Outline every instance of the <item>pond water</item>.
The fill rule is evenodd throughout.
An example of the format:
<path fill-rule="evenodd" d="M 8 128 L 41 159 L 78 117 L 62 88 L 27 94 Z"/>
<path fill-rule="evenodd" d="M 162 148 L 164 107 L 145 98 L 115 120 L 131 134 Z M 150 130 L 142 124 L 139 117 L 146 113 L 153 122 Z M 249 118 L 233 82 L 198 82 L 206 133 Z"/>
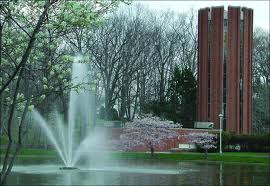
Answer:
<path fill-rule="evenodd" d="M 106 165 L 95 165 L 89 166 L 82 163 L 77 170 L 60 170 L 61 163 L 52 159 L 45 160 L 40 158 L 22 158 L 17 161 L 9 178 L 8 185 L 269 185 L 270 181 L 269 177 L 270 173 L 269 166 L 250 164 L 222 163 L 212 162 L 181 161 L 181 162 L 170 161 L 142 160 L 131 160 L 106 162 Z"/>

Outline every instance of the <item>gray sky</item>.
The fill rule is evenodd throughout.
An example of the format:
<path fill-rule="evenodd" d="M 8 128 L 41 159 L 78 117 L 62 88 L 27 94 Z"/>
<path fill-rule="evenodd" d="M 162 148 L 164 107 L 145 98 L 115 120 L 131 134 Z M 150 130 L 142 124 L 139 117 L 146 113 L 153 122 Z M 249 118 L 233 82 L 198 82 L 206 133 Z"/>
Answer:
<path fill-rule="evenodd" d="M 151 9 L 155 10 L 160 11 L 169 9 L 179 13 L 184 12 L 188 12 L 192 8 L 195 10 L 206 7 L 223 5 L 226 10 L 228 6 L 228 5 L 237 6 L 243 6 L 254 9 L 254 28 L 256 27 L 260 27 L 268 31 L 269 31 L 269 1 L 245 1 L 241 0 L 237 1 L 215 1 L 217 0 L 211 1 L 159 1 L 155 1 L 151 0 L 145 1 L 138 1 L 138 0 L 134 2 L 140 3 L 147 6 Z"/>

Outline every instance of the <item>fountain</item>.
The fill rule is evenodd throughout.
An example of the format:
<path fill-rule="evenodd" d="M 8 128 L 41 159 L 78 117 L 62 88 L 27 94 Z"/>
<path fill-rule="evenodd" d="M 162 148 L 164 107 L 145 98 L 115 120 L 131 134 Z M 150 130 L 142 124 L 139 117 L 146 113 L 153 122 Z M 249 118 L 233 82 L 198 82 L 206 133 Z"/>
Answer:
<path fill-rule="evenodd" d="M 56 111 L 52 112 L 46 120 L 35 108 L 31 114 L 35 122 L 39 125 L 47 138 L 54 147 L 63 163 L 59 164 L 57 159 L 53 159 L 48 161 L 47 157 L 41 161 L 31 156 L 31 164 L 24 163 L 13 168 L 13 171 L 18 175 L 18 179 L 12 179 L 10 184 L 20 184 L 31 185 L 44 184 L 51 185 L 57 183 L 61 185 L 85 185 L 109 185 L 122 184 L 126 185 L 130 184 L 130 179 L 134 185 L 140 185 L 140 182 L 133 182 L 135 180 L 142 181 L 142 184 L 150 184 L 152 180 L 168 178 L 166 175 L 176 176 L 193 170 L 189 168 L 183 168 L 179 169 L 174 162 L 170 165 L 159 162 L 144 160 L 137 162 L 137 160 L 129 160 L 115 159 L 110 155 L 110 151 L 106 147 L 106 134 L 102 127 L 94 127 L 95 111 L 94 107 L 95 95 L 91 90 L 84 89 L 90 85 L 87 85 L 77 90 L 73 88 L 70 93 L 67 123 L 65 124 L 62 116 Z M 86 65 L 78 62 L 81 57 L 76 57 L 72 69 L 72 84 L 75 86 L 82 84 L 89 84 L 89 80 L 87 76 L 88 71 Z M 25 179 L 26 176 L 32 178 L 34 179 Z"/>
<path fill-rule="evenodd" d="M 32 113 L 34 119 L 42 129 L 47 138 L 54 147 L 63 163 L 63 164 L 56 163 L 57 159 L 48 159 L 46 157 L 41 160 L 31 156 L 25 159 L 31 160 L 26 164 L 23 157 L 22 165 L 18 165 L 13 167 L 14 172 L 13 177 L 8 184 L 13 185 L 53 185 L 57 184 L 62 185 L 147 185 L 169 184 L 178 185 L 179 179 L 187 177 L 182 175 L 192 171 L 196 171 L 196 164 L 194 169 L 188 164 L 183 164 L 179 165 L 173 161 L 163 162 L 148 160 L 123 160 L 115 159 L 109 155 L 105 145 L 107 143 L 105 134 L 101 127 L 94 127 L 93 124 L 95 109 L 93 109 L 95 95 L 89 90 L 83 88 L 78 90 L 71 90 L 70 95 L 68 117 L 66 125 L 61 116 L 57 111 L 53 112 L 50 118 L 45 120 L 39 112 L 34 109 Z M 90 82 L 87 77 L 87 69 L 85 64 L 78 63 L 79 57 L 77 57 L 72 68 L 72 82 L 74 86 L 82 84 L 86 84 Z"/>
<path fill-rule="evenodd" d="M 53 115 L 53 121 L 49 126 L 48 123 L 41 115 L 38 111 L 34 109 L 32 114 L 35 121 L 40 125 L 48 139 L 52 143 L 64 164 L 64 167 L 60 167 L 61 170 L 71 170 L 76 169 L 75 165 L 84 154 L 90 153 L 89 150 L 94 151 L 105 144 L 101 144 L 101 135 L 96 132 L 89 130 L 89 126 L 93 125 L 93 121 L 95 118 L 95 109 L 93 109 L 95 98 L 94 93 L 85 87 L 89 87 L 89 81 L 87 75 L 87 68 L 86 64 L 78 63 L 81 57 L 77 56 L 74 61 L 72 68 L 72 82 L 73 86 L 76 86 L 88 84 L 88 85 L 76 90 L 72 89 L 70 93 L 69 106 L 68 117 L 68 121 L 67 125 L 65 125 L 60 114 L 55 111 Z M 50 127 L 54 125 L 54 128 Z"/>

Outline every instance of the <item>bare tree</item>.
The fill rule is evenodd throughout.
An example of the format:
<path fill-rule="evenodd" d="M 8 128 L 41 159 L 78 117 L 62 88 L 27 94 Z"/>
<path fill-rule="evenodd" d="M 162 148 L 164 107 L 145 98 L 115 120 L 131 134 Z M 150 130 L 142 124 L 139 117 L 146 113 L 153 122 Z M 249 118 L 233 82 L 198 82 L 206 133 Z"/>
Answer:
<path fill-rule="evenodd" d="M 88 41 L 88 50 L 93 59 L 91 59 L 100 73 L 102 78 L 102 82 L 104 87 L 105 99 L 105 105 L 106 117 L 109 119 L 111 116 L 111 112 L 115 103 L 117 97 L 115 93 L 117 89 L 117 85 L 120 79 L 120 73 L 123 67 L 121 63 L 122 55 L 121 55 L 125 45 L 128 39 L 128 35 L 126 35 L 123 29 L 124 27 L 123 23 L 125 23 L 120 19 L 125 19 L 125 17 L 118 16 L 114 16 L 109 20 L 107 20 L 103 26 L 96 29 L 91 33 L 91 36 Z"/>
<path fill-rule="evenodd" d="M 260 28 L 256 28 L 254 32 L 253 41 L 253 128 L 255 133 L 269 133 L 270 128 L 269 124 L 270 120 L 270 109 L 269 111 L 270 105 L 270 61 L 269 48 L 270 44 L 269 39 L 269 32 L 264 31 Z"/>

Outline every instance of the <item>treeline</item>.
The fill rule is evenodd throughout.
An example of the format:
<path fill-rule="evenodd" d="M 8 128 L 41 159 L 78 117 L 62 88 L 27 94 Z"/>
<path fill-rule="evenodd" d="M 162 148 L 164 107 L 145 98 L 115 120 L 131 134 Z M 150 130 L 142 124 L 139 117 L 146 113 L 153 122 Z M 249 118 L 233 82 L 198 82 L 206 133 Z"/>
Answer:
<path fill-rule="evenodd" d="M 117 8 L 118 4 L 112 4 L 109 10 L 104 4 L 104 9 L 98 10 L 91 1 L 77 3 L 72 1 L 63 4 L 57 3 L 52 5 L 44 18 L 44 24 L 39 25 L 39 30 L 33 38 L 31 34 L 35 29 L 41 14 L 43 4 L 21 1 L 16 4 L 2 5 L 1 9 L 0 45 L 1 49 L 0 58 L 0 82 L 1 86 L 0 91 L 0 114 L 1 128 L 4 133 L 8 133 L 8 120 L 18 124 L 22 119 L 21 114 L 33 105 L 46 116 L 56 107 L 67 118 L 69 89 L 76 88 L 70 81 L 72 64 L 75 56 L 81 56 L 81 62 L 88 64 L 89 68 L 89 76 L 92 80 L 92 84 L 86 85 L 96 93 L 98 114 L 100 119 L 113 120 L 132 120 L 136 114 L 153 113 L 161 117 L 181 123 L 186 127 L 192 127 L 196 114 L 197 36 L 197 23 L 196 12 L 191 11 L 184 14 L 178 14 L 169 11 L 157 13 L 139 5 L 126 7 L 105 15 L 104 13 Z M 269 33 L 259 29 L 254 29 L 253 82 L 253 132 L 260 133 L 269 131 L 270 116 L 269 107 L 269 48 Z M 16 116 L 10 117 L 13 102 Z M 37 11 L 20 11 L 24 9 L 34 9 Z M 30 45 L 32 51 L 28 54 L 27 50 Z M 29 55 L 25 62 L 25 53 Z M 34 37 L 35 42 L 31 43 Z"/>
<path fill-rule="evenodd" d="M 268 32 L 260 28 L 255 28 L 253 34 L 253 67 L 252 65 L 253 71 L 253 95 L 252 99 L 253 105 L 252 109 L 253 113 L 253 133 L 259 133 L 257 134 L 266 133 L 270 134 L 270 54 L 269 50 L 270 46 L 270 35 L 268 30 Z"/>
<path fill-rule="evenodd" d="M 195 115 L 195 107 L 196 93 L 190 94 L 189 101 L 182 103 L 186 98 L 180 89 L 190 89 L 195 91 L 196 84 L 195 80 L 197 51 L 197 37 L 195 19 L 193 14 L 185 14 L 177 15 L 173 12 L 155 13 L 141 6 L 138 6 L 122 10 L 109 16 L 103 25 L 90 30 L 82 39 L 86 39 L 85 53 L 89 53 L 91 65 L 99 77 L 97 81 L 99 89 L 100 103 L 104 97 L 104 107 L 101 114 L 106 119 L 132 120 L 136 114 L 151 112 L 160 116 L 176 121 L 181 122 L 181 117 L 177 116 L 181 110 L 180 105 L 185 104 L 187 111 L 189 104 L 191 108 L 190 112 L 192 117 L 187 120 L 193 120 Z M 180 87 L 184 81 L 186 87 Z M 187 117 L 184 113 L 179 116 Z"/>

